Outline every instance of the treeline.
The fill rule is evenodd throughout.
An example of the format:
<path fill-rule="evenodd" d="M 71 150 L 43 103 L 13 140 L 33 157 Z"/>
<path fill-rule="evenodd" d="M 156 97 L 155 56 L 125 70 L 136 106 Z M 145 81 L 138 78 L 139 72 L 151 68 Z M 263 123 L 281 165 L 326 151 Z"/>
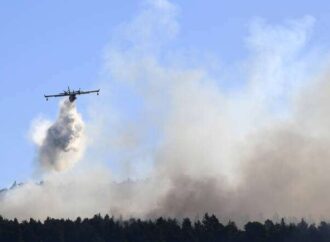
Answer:
<path fill-rule="evenodd" d="M 186 218 L 179 222 L 175 219 L 166 219 L 161 217 L 154 220 L 147 220 L 133 219 L 125 220 L 115 219 L 106 215 L 104 217 L 97 215 L 89 219 L 84 219 L 78 218 L 75 220 L 53 219 L 49 218 L 42 222 L 31 219 L 28 221 L 18 222 L 16 219 L 12 220 L 7 220 L 0 216 L 0 242 L 93 242 L 104 242 L 108 241 L 119 242 L 199 242 L 216 242 L 214 241 L 225 242 L 317 242 L 330 241 L 330 223 L 321 222 L 320 225 L 308 224 L 303 220 L 297 224 L 287 223 L 283 220 L 278 224 L 268 220 L 263 223 L 255 222 L 248 222 L 243 229 L 239 229 L 233 221 L 225 225 L 220 223 L 216 216 L 205 214 L 202 220 L 192 222 L 190 219 Z"/>

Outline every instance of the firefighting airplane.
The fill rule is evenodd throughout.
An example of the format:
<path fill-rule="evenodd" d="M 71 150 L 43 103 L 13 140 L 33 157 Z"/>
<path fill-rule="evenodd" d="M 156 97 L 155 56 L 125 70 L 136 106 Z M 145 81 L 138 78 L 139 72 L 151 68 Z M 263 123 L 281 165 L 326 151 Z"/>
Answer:
<path fill-rule="evenodd" d="M 76 96 L 78 95 L 94 93 L 98 93 L 96 94 L 99 95 L 100 89 L 96 90 L 86 91 L 82 91 L 79 89 L 78 91 L 72 90 L 71 91 L 69 87 L 68 86 L 68 90 L 58 94 L 52 95 L 44 95 L 44 96 L 48 102 L 48 98 L 53 97 L 60 97 L 69 96 L 70 103 L 75 101 L 77 97 Z"/>

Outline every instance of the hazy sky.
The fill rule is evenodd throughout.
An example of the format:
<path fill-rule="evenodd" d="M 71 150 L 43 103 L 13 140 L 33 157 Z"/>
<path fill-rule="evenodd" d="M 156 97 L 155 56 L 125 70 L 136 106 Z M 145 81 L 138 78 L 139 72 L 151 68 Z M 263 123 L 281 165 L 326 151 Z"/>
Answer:
<path fill-rule="evenodd" d="M 34 146 L 28 137 L 32 120 L 41 115 L 53 119 L 58 111 L 57 101 L 52 100 L 45 102 L 42 94 L 60 91 L 68 87 L 85 89 L 97 87 L 97 83 L 102 79 L 102 70 L 104 49 L 116 33 L 118 26 L 130 20 L 138 13 L 143 1 L 108 1 L 104 0 L 92 1 L 60 1 L 4 1 L 0 3 L 0 82 L 2 91 L 0 97 L 1 120 L 0 133 L 2 138 L 0 148 L 0 187 L 7 186 L 16 180 L 23 181 L 30 177 L 33 172 L 33 163 L 36 155 Z M 316 20 L 310 44 L 327 45 L 330 39 L 329 31 L 330 21 L 329 3 L 325 1 L 259 1 L 255 0 L 247 1 L 220 1 L 216 0 L 192 1 L 172 1 L 178 8 L 178 20 L 180 31 L 176 39 L 172 42 L 173 46 L 182 47 L 193 52 L 204 53 L 211 56 L 219 62 L 228 65 L 237 61 L 247 55 L 245 40 L 248 30 L 248 23 L 257 18 L 262 18 L 271 23 L 280 24 L 289 19 L 300 18 L 310 14 Z M 92 97 L 79 98 L 78 108 L 87 119 L 86 105 Z M 129 112 L 129 107 L 122 107 Z M 128 95 L 123 92 L 122 96 Z"/>

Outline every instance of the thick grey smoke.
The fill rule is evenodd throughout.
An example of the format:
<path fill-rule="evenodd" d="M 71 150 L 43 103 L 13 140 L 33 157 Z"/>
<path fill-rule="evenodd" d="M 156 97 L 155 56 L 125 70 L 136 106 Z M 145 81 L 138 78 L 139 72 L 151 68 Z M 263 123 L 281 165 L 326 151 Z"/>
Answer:
<path fill-rule="evenodd" d="M 108 213 L 123 217 L 186 216 L 195 217 L 205 212 L 214 213 L 225 219 L 240 220 L 269 218 L 276 214 L 288 217 L 312 217 L 316 219 L 330 219 L 330 194 L 327 187 L 330 181 L 330 151 L 330 77 L 326 70 L 329 66 L 329 57 L 326 50 L 320 51 L 311 48 L 310 40 L 315 20 L 310 16 L 287 21 L 280 25 L 273 25 L 259 19 L 252 21 L 246 41 L 250 56 L 234 65 L 224 65 L 215 71 L 213 59 L 206 56 L 193 57 L 187 50 L 172 49 L 171 44 L 179 30 L 176 18 L 177 8 L 165 0 L 155 0 L 146 5 L 138 16 L 121 27 L 106 51 L 105 62 L 106 75 L 101 85 L 103 95 L 90 105 L 90 121 L 86 126 L 86 133 L 89 141 L 88 151 L 79 164 L 67 172 L 45 174 L 43 185 L 37 185 L 32 181 L 5 193 L 0 200 L 0 213 L 7 217 L 30 218 L 91 216 L 96 213 Z M 40 161 L 44 169 L 59 170 L 69 166 L 81 156 L 83 148 L 82 122 L 73 105 L 64 102 L 58 119 L 44 136 L 40 130 L 34 135 L 40 142 Z M 240 83 L 233 89 L 231 79 Z M 37 123 L 42 131 L 49 126 Z"/>
<path fill-rule="evenodd" d="M 72 167 L 75 162 L 80 159 L 84 150 L 84 125 L 82 120 L 76 109 L 75 104 L 70 102 L 69 100 L 66 100 L 62 102 L 61 101 L 59 114 L 56 121 L 46 130 L 46 134 L 42 141 L 39 149 L 38 160 L 41 169 L 45 171 L 55 170 L 56 171 L 62 171 Z"/>

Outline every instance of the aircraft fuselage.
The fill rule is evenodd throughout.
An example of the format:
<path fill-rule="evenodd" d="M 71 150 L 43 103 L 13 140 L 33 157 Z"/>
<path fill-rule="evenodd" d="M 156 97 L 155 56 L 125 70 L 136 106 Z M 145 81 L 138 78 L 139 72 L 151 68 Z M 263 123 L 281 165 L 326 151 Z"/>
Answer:
<path fill-rule="evenodd" d="M 69 98 L 69 100 L 71 103 L 75 101 L 76 99 L 76 95 L 70 95 Z"/>

